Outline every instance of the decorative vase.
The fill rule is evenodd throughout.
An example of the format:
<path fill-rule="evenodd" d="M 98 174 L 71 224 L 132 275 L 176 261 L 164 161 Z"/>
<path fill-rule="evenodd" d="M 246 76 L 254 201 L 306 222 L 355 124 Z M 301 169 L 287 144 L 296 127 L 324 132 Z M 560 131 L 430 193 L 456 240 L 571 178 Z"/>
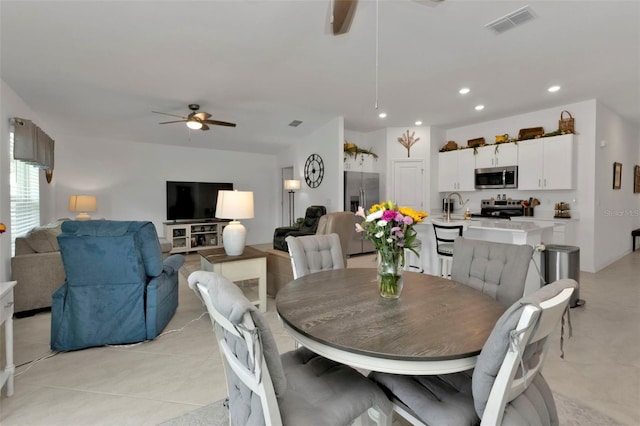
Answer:
<path fill-rule="evenodd" d="M 384 298 L 393 299 L 399 298 L 403 287 L 403 250 L 398 250 L 394 251 L 377 251 L 377 279 L 379 286 L 380 296 Z"/>

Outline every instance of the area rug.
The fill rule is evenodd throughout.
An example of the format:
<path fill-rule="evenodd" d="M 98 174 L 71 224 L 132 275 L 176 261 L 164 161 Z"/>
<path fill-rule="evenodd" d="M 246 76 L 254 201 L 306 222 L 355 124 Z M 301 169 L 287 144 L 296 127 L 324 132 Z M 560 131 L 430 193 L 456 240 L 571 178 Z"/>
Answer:
<path fill-rule="evenodd" d="M 592 409 L 558 393 L 554 393 L 554 397 L 558 412 L 561 426 L 622 426 L 621 424 L 596 410 Z M 224 426 L 228 425 L 228 413 L 227 408 L 223 406 L 223 400 L 221 400 L 169 420 L 160 424 L 163 426 Z"/>

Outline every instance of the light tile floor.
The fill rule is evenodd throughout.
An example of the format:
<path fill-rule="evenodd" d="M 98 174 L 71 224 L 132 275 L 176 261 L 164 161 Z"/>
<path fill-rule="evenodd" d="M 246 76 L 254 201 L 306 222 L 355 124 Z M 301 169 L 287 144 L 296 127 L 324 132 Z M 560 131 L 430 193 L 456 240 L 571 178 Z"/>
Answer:
<path fill-rule="evenodd" d="M 179 309 L 163 335 L 154 341 L 127 347 L 105 347 L 58 354 L 35 363 L 30 362 L 48 354 L 50 314 L 46 313 L 15 321 L 15 364 L 19 365 L 14 397 L 7 398 L 3 389 L 0 401 L 0 425 L 154 425 L 225 397 L 226 393 L 225 380 L 210 321 L 200 303 L 181 276 Z M 581 273 L 580 297 L 586 300 L 585 306 L 571 310 L 573 337 L 564 342 L 565 360 L 560 359 L 559 332 L 555 336 L 544 371 L 553 390 L 600 411 L 624 424 L 633 425 L 640 423 L 640 267 L 640 251 L 636 251 L 596 274 Z M 278 323 L 272 298 L 268 300 L 268 314 L 279 348 L 284 351 L 293 349 L 294 344 Z M 349 266 L 374 266 L 370 255 L 349 259 Z"/>

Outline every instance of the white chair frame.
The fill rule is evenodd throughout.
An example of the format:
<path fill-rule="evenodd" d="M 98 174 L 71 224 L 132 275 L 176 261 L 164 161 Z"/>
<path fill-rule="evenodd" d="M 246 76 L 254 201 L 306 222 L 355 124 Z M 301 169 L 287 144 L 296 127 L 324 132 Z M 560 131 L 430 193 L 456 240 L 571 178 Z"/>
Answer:
<path fill-rule="evenodd" d="M 260 340 L 255 338 L 256 334 L 256 327 L 249 313 L 245 313 L 240 326 L 235 326 L 214 307 L 211 296 L 205 285 L 198 283 L 197 287 L 203 301 L 210 315 L 219 349 L 225 366 L 225 379 L 228 385 L 227 367 L 231 368 L 244 384 L 260 397 L 261 404 L 266 426 L 282 426 L 282 419 L 270 374 L 263 354 Z M 247 369 L 237 358 L 229 346 L 224 336 L 225 330 L 242 339 L 246 344 L 254 367 L 253 371 Z M 391 426 L 391 415 L 386 415 L 373 407 L 361 414 L 355 421 L 354 425 L 368 426 L 373 422 L 380 426 Z"/>
<path fill-rule="evenodd" d="M 510 402 L 523 392 L 542 368 L 548 351 L 549 339 L 545 342 L 541 355 L 536 365 L 528 368 L 522 377 L 515 379 L 515 375 L 520 365 L 520 360 L 527 345 L 549 336 L 560 321 L 564 313 L 568 309 L 570 297 L 574 290 L 573 288 L 566 288 L 554 297 L 543 302 L 538 306 L 530 305 L 525 306 L 515 330 L 514 339 L 499 370 L 489 396 L 481 422 L 482 426 L 501 426 L 506 406 Z M 429 426 L 416 417 L 410 409 L 400 401 L 392 398 L 393 410 L 413 425 L 418 426 Z"/>

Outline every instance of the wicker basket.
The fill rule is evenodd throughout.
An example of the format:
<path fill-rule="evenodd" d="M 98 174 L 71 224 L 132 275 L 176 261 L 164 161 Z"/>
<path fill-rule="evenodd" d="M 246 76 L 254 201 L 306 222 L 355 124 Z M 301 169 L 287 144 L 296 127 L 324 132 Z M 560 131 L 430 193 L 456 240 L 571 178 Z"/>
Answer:
<path fill-rule="evenodd" d="M 559 122 L 559 130 L 563 133 L 574 133 L 574 119 L 570 112 L 569 112 L 565 110 L 561 112 L 561 116 Z M 565 118 L 564 116 L 565 112 L 568 116 L 568 118 Z"/>

